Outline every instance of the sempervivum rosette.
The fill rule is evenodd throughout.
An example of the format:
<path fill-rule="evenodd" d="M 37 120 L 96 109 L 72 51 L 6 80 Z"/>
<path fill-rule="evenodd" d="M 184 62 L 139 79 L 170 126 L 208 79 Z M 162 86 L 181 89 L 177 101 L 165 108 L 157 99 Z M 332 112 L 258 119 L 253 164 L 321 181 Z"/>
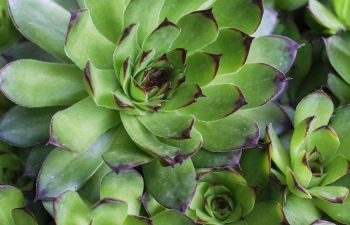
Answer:
<path fill-rule="evenodd" d="M 45 117 L 26 137 L 10 143 L 28 141 L 27 145 L 35 145 L 49 139 L 49 143 L 57 147 L 46 159 L 39 175 L 37 186 L 37 199 L 53 199 L 68 190 L 78 190 L 93 176 L 102 176 L 101 167 L 103 160 L 115 171 L 123 171 L 144 164 L 144 173 L 147 189 L 154 194 L 158 201 L 170 208 L 185 210 L 194 188 L 194 170 L 191 160 L 186 160 L 199 150 L 212 157 L 212 153 L 229 153 L 256 145 L 259 138 L 259 128 L 253 110 L 265 104 L 278 95 L 284 88 L 286 79 L 284 75 L 294 61 L 298 45 L 289 39 L 279 36 L 267 36 L 254 39 L 249 36 L 259 25 L 263 9 L 261 1 L 197 0 L 139 0 L 79 1 L 81 8 L 71 13 L 52 1 L 42 0 L 29 1 L 21 0 L 9 0 L 9 8 L 15 25 L 29 39 L 57 58 L 60 63 L 51 63 L 33 60 L 19 60 L 5 66 L 1 71 L 1 90 L 10 99 L 19 105 L 37 110 Z M 186 183 L 185 195 L 173 190 Z M 15 114 L 16 122 L 25 120 L 23 114 Z M 48 138 L 47 121 L 53 114 Z M 6 140 L 8 133 L 4 127 L 1 137 Z M 172 197 L 168 189 L 179 198 L 165 199 Z M 169 164 L 175 168 L 162 167 Z M 178 183 L 181 173 L 184 177 Z"/>
<path fill-rule="evenodd" d="M 280 182 L 288 187 L 287 196 L 284 207 L 287 218 L 290 224 L 302 224 L 317 223 L 318 220 L 325 218 L 322 214 L 321 211 L 336 221 L 347 224 L 350 224 L 350 218 L 348 214 L 349 207 L 348 192 L 348 182 L 341 180 L 348 174 L 349 161 L 349 157 L 348 149 L 344 149 L 345 145 L 341 145 L 338 137 L 335 131 L 328 123 L 335 126 L 336 130 L 343 134 L 345 127 L 338 122 L 345 120 L 341 115 L 340 118 L 335 117 L 330 121 L 333 111 L 333 104 L 330 98 L 322 91 L 318 91 L 305 97 L 298 105 L 295 114 L 294 123 L 295 129 L 292 136 L 290 144 L 289 155 L 286 151 L 271 126 L 267 126 L 266 138 L 269 144 L 269 151 L 275 166 L 271 172 L 277 177 Z M 347 115 L 347 109 L 340 109 L 340 114 Z"/>

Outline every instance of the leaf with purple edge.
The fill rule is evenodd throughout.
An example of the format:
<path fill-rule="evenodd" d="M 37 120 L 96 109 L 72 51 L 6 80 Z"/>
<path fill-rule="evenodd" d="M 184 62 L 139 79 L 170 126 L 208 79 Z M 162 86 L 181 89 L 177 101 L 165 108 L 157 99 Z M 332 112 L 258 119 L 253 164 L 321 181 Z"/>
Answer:
<path fill-rule="evenodd" d="M 129 214 L 123 224 L 124 225 L 150 225 L 152 224 L 150 219 L 143 217 L 136 216 L 130 215 Z"/>
<path fill-rule="evenodd" d="M 172 1 L 166 0 L 163 5 L 160 15 L 160 19 L 168 18 L 170 20 L 176 22 L 180 19 L 185 15 L 197 10 L 203 8 L 208 1 L 206 0 L 170 0 Z"/>
<path fill-rule="evenodd" d="M 283 36 L 270 35 L 268 36 L 263 36 L 255 38 L 252 42 L 247 60 L 247 63 L 262 63 L 267 64 L 272 66 L 280 71 L 285 73 L 289 71 L 295 60 L 297 55 L 297 51 L 300 45 L 288 38 Z M 273 51 L 270 50 L 273 49 Z"/>
<path fill-rule="evenodd" d="M 104 198 L 97 203 L 91 211 L 92 219 L 93 217 L 91 225 L 123 225 L 124 220 L 126 219 L 128 210 L 128 206 L 127 203 L 119 200 L 108 198 Z"/>
<path fill-rule="evenodd" d="M 190 159 L 188 159 L 181 164 L 177 164 L 173 167 L 163 167 L 157 159 L 143 166 L 143 170 L 146 187 L 149 192 L 159 203 L 167 208 L 176 209 L 182 212 L 186 210 L 190 202 L 195 189 L 196 183 L 196 177 L 195 170 L 192 163 Z"/>
<path fill-rule="evenodd" d="M 214 168 L 233 167 L 238 167 L 239 165 L 240 158 L 242 153 L 240 150 L 228 152 L 214 152 L 208 151 L 203 148 L 202 148 L 193 156 L 191 158 L 196 169 L 197 168 Z"/>
<path fill-rule="evenodd" d="M 101 183 L 101 187 L 100 194 L 101 199 L 106 198 L 110 198 L 117 199 L 123 201 L 127 204 L 127 210 L 128 214 L 138 215 L 141 207 L 141 202 L 140 200 L 143 192 L 144 186 L 143 178 L 137 171 L 133 170 L 129 170 L 127 171 L 123 171 L 119 173 L 111 172 L 104 177 Z"/>
<path fill-rule="evenodd" d="M 14 222 L 14 224 L 19 225 L 38 225 L 38 223 L 34 215 L 30 212 L 23 208 L 17 208 L 12 210 L 12 215 Z"/>
<path fill-rule="evenodd" d="M 50 63 L 26 59 L 13 62 L 4 67 L 0 71 L 0 89 L 8 98 L 20 105 L 28 107 L 43 107 L 68 105 L 72 104 L 84 98 L 86 94 L 83 83 L 83 73 L 78 68 L 73 65 L 67 64 Z"/>
<path fill-rule="evenodd" d="M 320 199 L 328 201 L 334 203 L 343 203 L 347 197 L 349 193 L 349 192 L 348 188 L 339 186 L 322 186 L 318 187 L 314 187 L 307 190 L 311 193 L 310 194 Z"/>
<path fill-rule="evenodd" d="M 258 142 L 259 138 L 259 131 L 256 123 L 252 120 L 246 117 L 239 115 L 234 114 L 219 120 L 211 121 L 196 121 L 195 128 L 202 134 L 204 142 L 203 146 L 206 150 L 214 152 L 224 152 L 238 150 L 243 148 L 247 148 L 256 146 Z"/>
<path fill-rule="evenodd" d="M 52 119 L 51 126 L 50 143 L 54 145 L 68 149 L 75 152 L 82 152 L 86 150 L 90 144 L 94 142 L 99 136 L 109 129 L 119 124 L 120 122 L 120 118 L 118 112 L 96 106 L 92 99 L 89 97 L 66 109 L 55 114 Z"/>
<path fill-rule="evenodd" d="M 189 218 L 183 214 L 178 211 L 174 210 L 168 210 L 158 214 L 151 218 L 154 225 L 195 225 L 195 223 Z"/>
<path fill-rule="evenodd" d="M 307 152 L 303 150 L 298 153 L 292 164 L 293 172 L 292 176 L 294 176 L 295 183 L 299 183 L 294 186 L 296 186 L 297 188 L 298 184 L 302 185 L 301 186 L 306 188 L 309 187 L 311 181 L 313 177 L 313 173 L 310 166 L 308 162 L 308 157 Z"/>
<path fill-rule="evenodd" d="M 89 10 L 85 9 L 81 9 L 73 12 L 71 18 L 66 40 L 65 46 L 65 50 L 70 59 L 81 69 L 84 69 L 88 61 L 90 61 L 96 66 L 101 69 L 113 69 L 113 63 L 112 58 L 115 48 L 114 44 L 104 37 L 97 29 L 93 23 L 90 14 Z"/>
<path fill-rule="evenodd" d="M 288 188 L 292 193 L 300 198 L 311 199 L 312 197 L 308 191 L 299 183 L 293 171 L 288 167 L 287 166 L 286 173 L 286 180 L 288 187 Z"/>

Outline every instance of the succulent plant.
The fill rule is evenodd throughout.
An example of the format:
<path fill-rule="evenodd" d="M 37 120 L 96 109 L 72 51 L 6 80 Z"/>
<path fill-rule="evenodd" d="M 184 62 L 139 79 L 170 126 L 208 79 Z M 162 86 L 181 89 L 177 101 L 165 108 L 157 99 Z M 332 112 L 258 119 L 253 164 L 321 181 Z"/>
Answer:
<path fill-rule="evenodd" d="M 290 224 L 309 224 L 321 219 L 322 215 L 320 210 L 336 221 L 347 224 L 350 223 L 350 216 L 345 212 L 349 210 L 348 197 L 348 186 L 338 185 L 337 181 L 343 177 L 348 173 L 349 160 L 348 151 L 340 147 L 340 141 L 335 130 L 329 124 L 335 123 L 331 120 L 334 108 L 332 101 L 323 91 L 318 91 L 305 97 L 298 105 L 295 112 L 294 121 L 294 131 L 291 138 L 288 152 L 285 148 L 275 133 L 272 126 L 267 126 L 266 136 L 266 140 L 268 144 L 268 150 L 275 167 L 272 168 L 272 173 L 276 176 L 280 183 L 287 186 L 286 193 L 286 200 L 284 204 L 284 208 L 287 219 Z M 335 120 L 340 120 L 336 116 Z"/>
<path fill-rule="evenodd" d="M 0 3 L 0 37 L 1 35 L 0 44 L 0 51 L 10 46 L 16 42 L 20 37 L 19 33 L 18 32 L 13 25 L 7 10 L 7 1 L 5 0 L 1 0 Z"/>

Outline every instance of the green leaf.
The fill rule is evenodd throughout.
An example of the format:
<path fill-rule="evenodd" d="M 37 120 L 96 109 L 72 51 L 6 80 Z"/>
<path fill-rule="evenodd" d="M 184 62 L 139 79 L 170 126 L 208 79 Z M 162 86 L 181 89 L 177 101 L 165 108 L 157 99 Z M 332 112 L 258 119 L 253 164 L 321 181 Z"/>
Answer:
<path fill-rule="evenodd" d="M 186 115 L 182 115 L 175 111 L 170 112 L 157 112 L 144 115 L 137 118 L 143 125 L 147 129 L 154 135 L 164 138 L 177 139 L 187 139 L 191 138 L 190 135 L 195 119 L 191 116 Z"/>
<path fill-rule="evenodd" d="M 117 174 L 113 171 L 104 177 L 101 183 L 101 190 L 100 195 L 101 199 L 106 198 L 112 198 L 116 199 L 121 200 L 127 203 L 128 209 L 127 207 L 128 214 L 138 215 L 140 210 L 141 204 L 140 200 L 143 192 L 144 186 L 143 179 L 141 175 L 137 171 L 134 170 L 124 171 Z"/>
<path fill-rule="evenodd" d="M 32 60 L 20 60 L 9 64 L 0 70 L 0 89 L 8 98 L 20 105 L 28 107 L 42 107 L 73 104 L 86 96 L 86 94 L 83 83 L 83 74 L 79 69 L 72 65 L 66 64 L 60 64 L 43 62 Z"/>
<path fill-rule="evenodd" d="M 325 175 L 322 181 L 322 185 L 327 185 L 332 183 L 344 176 L 348 173 L 349 162 L 345 159 L 345 157 L 341 155 L 337 155 L 326 163 L 324 167 L 325 173 Z"/>
<path fill-rule="evenodd" d="M 349 0 L 344 0 L 340 1 L 336 0 L 333 0 L 331 1 L 336 14 L 339 19 L 348 27 L 350 27 L 350 20 L 348 14 L 349 16 L 350 11 L 350 7 Z"/>
<path fill-rule="evenodd" d="M 225 84 L 230 83 L 235 85 L 242 91 L 243 95 L 248 103 L 247 108 L 251 108 L 255 107 L 260 106 L 270 101 L 281 93 L 284 89 L 286 85 L 285 79 L 286 79 L 285 75 L 278 71 L 272 67 L 265 64 L 245 64 L 242 68 L 235 73 L 231 74 L 227 74 L 219 76 L 211 83 L 214 84 Z"/>
<path fill-rule="evenodd" d="M 238 0 L 234 1 L 226 0 L 217 0 L 213 5 L 213 13 L 218 22 L 220 28 L 230 27 L 231 28 L 235 28 L 244 32 L 248 34 L 252 34 L 258 27 L 261 21 L 263 14 L 263 6 L 262 1 L 258 0 L 259 1 L 254 1 Z"/>
<path fill-rule="evenodd" d="M 221 152 L 214 152 L 208 151 L 203 148 L 202 148 L 193 156 L 191 158 L 196 169 L 197 168 L 216 168 L 231 167 L 235 167 L 239 165 L 239 163 L 242 151 Z"/>
<path fill-rule="evenodd" d="M 148 218 L 135 216 L 130 215 L 129 214 L 123 224 L 124 225 L 149 225 L 151 222 Z"/>
<path fill-rule="evenodd" d="M 321 160 L 324 162 L 332 158 L 336 153 L 340 144 L 340 142 L 337 135 L 333 129 L 329 126 L 324 126 L 317 129 L 310 134 L 310 138 L 308 144 L 307 143 L 309 151 L 310 150 L 314 150 L 312 149 L 317 148 L 317 150 L 321 155 Z"/>
<path fill-rule="evenodd" d="M 334 35 L 332 36 L 327 39 L 325 39 L 325 43 L 328 57 L 331 64 L 338 73 L 347 83 L 348 84 L 350 84 L 350 70 L 348 66 L 348 63 L 350 59 L 350 33 L 342 33 L 344 34 Z"/>
<path fill-rule="evenodd" d="M 53 206 L 55 210 L 55 221 L 57 225 L 77 225 L 75 224 L 84 225 L 89 225 L 92 218 L 91 217 L 89 210 L 77 193 L 73 191 L 68 191 L 63 194 L 57 198 L 53 200 Z"/>
<path fill-rule="evenodd" d="M 339 186 L 323 186 L 319 187 L 314 187 L 309 189 L 310 194 L 320 199 L 326 200 L 333 203 L 343 203 L 347 197 L 349 193 L 349 192 L 348 188 L 343 187 Z"/>
<path fill-rule="evenodd" d="M 123 225 L 124 220 L 126 219 L 128 210 L 128 206 L 125 202 L 117 200 L 106 198 L 98 202 L 96 206 L 92 209 L 91 213 L 93 220 L 91 224 L 92 225 Z"/>
<path fill-rule="evenodd" d="M 196 178 L 195 170 L 192 163 L 190 159 L 185 161 L 181 165 L 177 164 L 173 167 L 163 167 L 157 159 L 143 166 L 143 170 L 145 182 L 148 191 L 159 203 L 167 208 L 176 209 L 183 212 L 187 209 L 189 202 L 195 189 L 196 183 L 195 176 Z"/>
<path fill-rule="evenodd" d="M 104 160 L 114 171 L 118 172 L 130 169 L 146 163 L 150 162 L 152 158 L 151 156 L 145 153 L 140 149 L 137 146 L 128 135 L 123 126 L 118 126 L 116 133 L 116 137 L 111 145 L 110 150 L 103 155 Z"/>
<path fill-rule="evenodd" d="M 27 211 L 26 209 L 22 208 L 17 208 L 13 210 L 12 211 L 12 215 L 14 222 L 14 224 L 19 225 L 38 225 L 38 224 L 34 215 Z"/>
<path fill-rule="evenodd" d="M 308 163 L 308 156 L 306 151 L 302 150 L 297 154 L 292 163 L 293 173 L 295 173 L 291 175 L 295 176 L 291 178 L 295 181 L 295 187 L 301 191 L 302 191 L 303 187 L 307 188 L 308 187 L 309 187 L 311 180 L 312 182 L 313 175 L 312 171 Z M 302 187 L 298 187 L 299 184 Z"/>
<path fill-rule="evenodd" d="M 49 137 L 49 130 L 51 118 L 60 108 L 31 108 L 33 109 L 16 106 L 11 109 L 4 115 L 0 121 L 0 138 L 10 144 L 15 146 L 22 147 L 28 147 L 37 145 L 43 143 L 47 142 Z"/>
<path fill-rule="evenodd" d="M 10 0 L 8 3 L 11 16 L 15 24 L 24 36 L 56 57 L 65 61 L 69 61 L 64 50 L 65 36 L 69 22 L 69 12 L 53 1 L 39 0 L 34 1 L 18 0 Z"/>
<path fill-rule="evenodd" d="M 206 121 L 210 121 L 220 119 L 230 115 L 239 109 L 246 104 L 244 97 L 240 89 L 234 85 L 228 84 L 221 84 L 217 85 L 208 85 L 202 89 L 204 96 L 203 98 L 199 98 L 196 102 L 180 110 L 181 113 L 190 114 L 194 115 L 196 119 Z"/>
<path fill-rule="evenodd" d="M 33 179 L 35 179 L 38 175 L 41 167 L 43 163 L 46 158 L 55 147 L 50 145 L 46 146 L 47 145 L 42 145 L 44 146 L 39 146 L 32 148 L 29 154 L 25 163 L 25 168 L 24 175 Z"/>
<path fill-rule="evenodd" d="M 310 128 L 311 131 L 323 125 L 327 125 L 333 113 L 334 107 L 332 100 L 322 91 L 317 91 L 307 96 L 300 101 L 295 111 L 294 123 L 294 127 L 297 127 L 302 121 L 311 116 L 316 116 Z"/>
<path fill-rule="evenodd" d="M 55 114 L 52 120 L 51 127 L 51 132 L 50 143 L 60 147 L 66 148 L 76 152 L 82 152 L 86 150 L 89 145 L 97 139 L 97 137 L 112 127 L 120 123 L 120 119 L 117 111 L 97 107 L 91 98 L 87 98 L 66 109 Z"/>
<path fill-rule="evenodd" d="M 302 6 L 306 4 L 307 4 L 308 0 L 278 0 L 280 1 L 276 1 L 275 4 L 278 9 L 289 10 L 289 11 L 294 10 L 301 7 Z"/>
<path fill-rule="evenodd" d="M 340 102 L 340 104 L 345 104 L 350 102 L 350 85 L 347 83 L 341 78 L 329 72 L 327 82 L 327 86 Z"/>
<path fill-rule="evenodd" d="M 141 202 L 142 200 L 142 204 L 146 211 L 148 216 L 150 216 L 150 217 L 158 214 L 166 210 L 166 208 L 161 205 L 155 200 L 153 196 L 152 196 L 146 192 L 142 197 Z"/>
<path fill-rule="evenodd" d="M 12 217 L 12 210 L 16 208 L 22 208 L 24 205 L 24 198 L 20 190 L 14 187 L 5 185 L 0 185 L 0 223 L 5 225 L 16 225 L 15 222 Z"/>
<path fill-rule="evenodd" d="M 287 197 L 286 202 L 284 208 L 284 212 L 288 222 L 292 225 L 308 225 L 312 224 L 316 220 L 321 218 L 321 213 L 313 203 L 312 200 L 300 198 L 290 193 Z"/>
<path fill-rule="evenodd" d="M 154 49 L 155 51 L 155 55 L 158 56 L 163 54 L 167 52 L 180 33 L 180 28 L 175 24 L 170 21 L 166 18 L 148 37 L 147 37 L 143 43 L 142 48 L 145 51 Z"/>
<path fill-rule="evenodd" d="M 287 166 L 286 173 L 286 180 L 288 187 L 288 188 L 292 193 L 300 198 L 310 199 L 312 198 L 310 194 L 298 181 L 293 171 L 288 167 Z"/>
<path fill-rule="evenodd" d="M 272 201 L 266 201 L 262 202 L 257 202 L 254 207 L 252 211 L 244 218 L 245 222 L 249 225 L 268 225 L 281 224 L 285 221 L 284 214 L 282 207 L 279 203 Z"/>
<path fill-rule="evenodd" d="M 272 66 L 280 71 L 285 73 L 289 71 L 295 60 L 297 55 L 297 51 L 299 47 L 297 43 L 287 37 L 274 35 L 270 35 L 268 36 L 264 36 L 255 38 L 252 42 L 247 60 L 247 63 L 264 63 Z"/>
<path fill-rule="evenodd" d="M 90 0 L 85 0 L 86 5 L 90 12 L 92 20 L 99 32 L 107 38 L 113 43 L 116 43 L 119 39 L 122 33 L 124 22 L 124 13 L 126 6 L 125 1 L 119 0 L 115 0 L 111 1 L 107 0 L 100 1 Z"/>
<path fill-rule="evenodd" d="M 315 117 L 310 117 L 304 120 L 295 127 L 290 142 L 290 154 L 292 165 L 296 159 L 299 155 L 300 152 L 303 151 L 307 150 L 307 146 L 306 146 L 308 138 L 307 138 L 310 132 L 310 128 L 313 124 Z"/>
<path fill-rule="evenodd" d="M 217 72 L 220 76 L 220 74 L 224 74 L 236 72 L 245 62 L 247 58 L 251 44 L 252 38 L 240 31 L 235 29 L 227 28 L 219 30 L 219 34 L 215 42 L 212 43 L 203 49 L 206 52 L 217 55 L 221 55 L 220 60 L 220 64 Z"/>
<path fill-rule="evenodd" d="M 115 136 L 115 129 L 112 129 L 99 137 L 93 144 L 89 146 L 87 150 L 81 153 L 76 153 L 62 150 L 58 148 L 51 152 L 44 162 L 38 178 L 36 194 L 37 194 L 36 199 L 44 199 L 56 197 L 64 192 L 68 190 L 76 190 L 82 186 L 97 170 L 102 163 L 102 154 L 108 151 Z"/>
<path fill-rule="evenodd" d="M 336 33 L 340 30 L 345 30 L 345 27 L 343 23 L 327 8 L 316 0 L 309 0 L 309 3 L 308 8 L 310 12 L 317 22 L 321 24 L 323 26 L 327 28 L 328 28 L 330 33 Z"/>
<path fill-rule="evenodd" d="M 248 118 L 238 115 L 234 114 L 229 116 L 222 119 L 208 122 L 202 121 L 196 121 L 195 127 L 202 135 L 204 140 L 203 147 L 207 150 L 215 152 L 223 152 L 236 150 L 244 148 L 253 147 L 257 144 L 259 137 L 259 131 L 256 123 L 252 120 Z"/>
<path fill-rule="evenodd" d="M 265 186 L 268 183 L 270 174 L 270 157 L 268 153 L 265 149 L 259 148 L 255 148 L 251 149 L 247 149 L 242 152 L 242 156 L 240 162 L 240 168 L 242 172 L 242 176 L 244 177 L 250 187 L 261 188 Z"/>
<path fill-rule="evenodd" d="M 180 27 L 181 31 L 179 36 L 173 44 L 172 47 L 173 49 L 178 48 L 183 48 L 187 50 L 189 55 L 201 49 L 212 42 L 215 41 L 218 35 L 218 30 L 217 23 L 212 13 L 212 10 L 205 10 L 203 11 L 197 11 L 187 15 L 181 18 L 177 24 Z"/>
<path fill-rule="evenodd" d="M 171 21 L 177 22 L 179 19 L 185 15 L 198 10 L 204 5 L 207 3 L 207 0 L 166 0 L 163 5 L 160 16 L 161 20 L 167 18 Z"/>
<path fill-rule="evenodd" d="M 114 44 L 107 39 L 98 31 L 93 22 L 90 16 L 89 10 L 85 9 L 81 9 L 81 10 L 73 12 L 71 18 L 69 28 L 67 35 L 65 46 L 65 50 L 70 59 L 81 69 L 85 68 L 88 61 L 90 61 L 97 67 L 101 69 L 113 69 L 113 62 L 112 58 L 115 48 Z"/>
<path fill-rule="evenodd" d="M 195 223 L 190 219 L 186 216 L 178 211 L 174 210 L 169 210 L 162 212 L 153 217 L 152 218 L 153 224 L 156 225 L 194 225 Z"/>

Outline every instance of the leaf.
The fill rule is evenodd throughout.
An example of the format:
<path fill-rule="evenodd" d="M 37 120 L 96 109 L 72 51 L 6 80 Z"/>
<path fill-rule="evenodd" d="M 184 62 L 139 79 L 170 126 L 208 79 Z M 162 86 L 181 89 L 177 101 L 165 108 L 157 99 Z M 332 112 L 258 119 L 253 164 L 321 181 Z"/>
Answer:
<path fill-rule="evenodd" d="M 141 175 L 137 171 L 133 170 L 123 171 L 117 174 L 114 172 L 107 174 L 103 179 L 101 183 L 101 187 L 100 194 L 101 199 L 106 198 L 111 198 L 120 200 L 124 201 L 127 205 L 127 210 L 128 214 L 138 215 L 141 207 L 141 203 L 140 200 L 143 192 L 144 186 L 143 179 Z"/>
<path fill-rule="evenodd" d="M 348 27 L 350 26 L 350 20 L 348 16 L 350 11 L 349 11 L 350 9 L 349 0 L 344 0 L 340 1 L 335 0 L 331 1 L 336 14 L 339 19 Z"/>
<path fill-rule="evenodd" d="M 125 1 L 117 0 L 110 1 L 108 0 L 99 1 L 91 0 L 85 0 L 86 5 L 90 12 L 92 20 L 99 32 L 107 38 L 113 43 L 116 43 L 119 39 L 122 33 L 124 22 L 124 13 L 126 6 Z"/>
<path fill-rule="evenodd" d="M 15 225 L 15 222 L 12 217 L 12 210 L 16 208 L 22 208 L 24 205 L 24 198 L 20 190 L 14 187 L 6 185 L 0 185 L 0 221 L 2 224 L 11 225 Z"/>
<path fill-rule="evenodd" d="M 202 89 L 204 97 L 200 98 L 194 103 L 180 110 L 180 113 L 190 114 L 194 116 L 197 120 L 210 121 L 220 119 L 230 115 L 238 110 L 246 104 L 244 97 L 240 89 L 234 85 L 228 84 L 221 84 L 217 85 L 208 85 Z"/>
<path fill-rule="evenodd" d="M 308 163 L 308 156 L 306 151 L 302 150 L 297 154 L 292 163 L 293 173 L 294 173 L 294 177 L 292 177 L 295 182 L 295 187 L 301 191 L 302 191 L 303 187 L 308 188 L 306 187 L 312 186 L 311 182 L 313 177 L 313 173 Z M 300 187 L 297 186 L 300 185 Z"/>
<path fill-rule="evenodd" d="M 307 96 L 300 101 L 295 111 L 294 123 L 294 127 L 297 127 L 302 121 L 311 116 L 316 116 L 310 128 L 311 131 L 323 125 L 327 125 L 333 113 L 334 107 L 332 100 L 322 91 L 317 91 Z"/>
<path fill-rule="evenodd" d="M 282 207 L 279 203 L 272 201 L 266 201 L 262 202 L 257 202 L 255 205 L 253 210 L 244 218 L 245 222 L 249 225 L 257 225 L 255 224 L 264 225 L 281 224 L 285 221 L 284 214 Z"/>
<path fill-rule="evenodd" d="M 195 223 L 189 218 L 183 214 L 175 210 L 168 210 L 158 214 L 153 217 L 152 218 L 153 224 L 156 225 L 194 225 Z"/>
<path fill-rule="evenodd" d="M 201 11 L 197 11 L 187 15 L 183 17 L 179 20 L 177 24 L 181 30 L 180 34 L 172 46 L 172 49 L 179 48 L 183 48 L 187 50 L 189 55 L 201 49 L 212 42 L 216 39 L 218 34 L 218 30 L 217 23 L 212 13 L 212 10 L 205 10 Z"/>
<path fill-rule="evenodd" d="M 114 171 L 118 172 L 131 169 L 140 165 L 150 162 L 153 158 L 151 156 L 145 153 L 140 149 L 137 146 L 128 135 L 123 126 L 119 126 L 116 132 L 116 136 L 111 146 L 109 151 L 103 154 L 103 159 Z"/>
<path fill-rule="evenodd" d="M 287 166 L 286 173 L 286 180 L 288 187 L 289 190 L 295 195 L 300 198 L 310 199 L 312 198 L 310 194 L 298 181 L 293 171 L 288 167 Z"/>
<path fill-rule="evenodd" d="M 136 216 L 128 215 L 126 219 L 123 224 L 124 225 L 149 225 L 151 223 L 149 219 L 144 217 L 140 217 Z"/>
<path fill-rule="evenodd" d="M 57 225 L 77 225 L 75 224 L 84 225 L 89 225 L 92 218 L 91 217 L 89 210 L 77 193 L 73 191 L 68 191 L 61 195 L 53 201 L 53 205 L 55 212 L 55 221 Z"/>
<path fill-rule="evenodd" d="M 70 105 L 84 98 L 86 94 L 82 80 L 83 76 L 82 72 L 73 65 L 42 62 L 33 60 L 20 60 L 9 64 L 0 70 L 0 89 L 8 98 L 20 105 L 28 107 L 42 107 L 53 106 Z"/>
<path fill-rule="evenodd" d="M 350 102 L 350 85 L 347 83 L 341 78 L 329 72 L 327 82 L 327 86 L 340 102 L 340 104 L 345 104 L 349 102 Z"/>
<path fill-rule="evenodd" d="M 214 84 L 225 84 L 229 83 L 237 86 L 242 92 L 248 104 L 244 108 L 252 108 L 263 105 L 268 102 L 275 98 L 285 89 L 286 85 L 286 76 L 272 67 L 264 64 L 245 64 L 242 68 L 235 73 L 231 74 L 227 74 L 219 76 L 211 83 Z"/>
<path fill-rule="evenodd" d="M 115 48 L 114 44 L 105 38 L 97 29 L 93 23 L 92 19 L 91 19 L 89 10 L 85 9 L 81 9 L 72 13 L 71 17 L 65 45 L 65 50 L 70 59 L 81 69 L 84 69 L 88 61 L 90 61 L 97 67 L 101 69 L 113 69 L 113 63 L 112 58 Z"/>
<path fill-rule="evenodd" d="M 310 138 L 308 144 L 308 149 L 312 151 L 315 147 L 317 150 L 321 155 L 321 161 L 325 162 L 326 161 L 332 158 L 336 153 L 340 144 L 339 138 L 338 137 L 334 130 L 329 126 L 324 126 L 317 129 L 310 134 Z"/>
<path fill-rule="evenodd" d="M 214 152 L 208 151 L 203 148 L 202 148 L 193 156 L 191 158 L 195 168 L 212 168 L 233 167 L 237 167 L 239 164 L 240 158 L 242 153 L 241 151 L 221 152 Z"/>
<path fill-rule="evenodd" d="M 324 166 L 324 169 L 325 175 L 322 181 L 322 185 L 327 185 L 332 183 L 344 176 L 348 173 L 349 162 L 345 159 L 345 157 L 341 155 L 338 155 L 328 161 Z"/>
<path fill-rule="evenodd" d="M 287 221 L 292 225 L 309 225 L 315 221 L 316 220 L 321 218 L 321 213 L 317 207 L 313 204 L 312 200 L 300 198 L 290 193 L 287 197 L 286 202 L 284 207 L 284 211 Z"/>
<path fill-rule="evenodd" d="M 196 184 L 195 177 L 196 177 L 195 170 L 192 163 L 190 159 L 188 159 L 181 164 L 177 164 L 173 167 L 163 167 L 157 159 L 143 166 L 143 170 L 146 187 L 148 191 L 159 203 L 167 208 L 176 209 L 182 212 L 186 210 L 194 192 Z"/>
<path fill-rule="evenodd" d="M 203 147 L 207 150 L 215 152 L 225 152 L 229 151 L 238 150 L 244 148 L 254 147 L 257 143 L 259 138 L 259 131 L 256 123 L 250 119 L 239 115 L 234 114 L 229 116 L 222 119 L 208 122 L 202 121 L 196 121 L 195 127 L 202 135 L 204 140 Z"/>
<path fill-rule="evenodd" d="M 296 58 L 299 45 L 295 42 L 287 37 L 274 35 L 270 35 L 268 36 L 264 36 L 255 38 L 252 42 L 247 60 L 247 63 L 264 63 L 272 66 L 280 71 L 285 73 L 289 71 L 294 62 Z"/>
<path fill-rule="evenodd" d="M 345 34 L 334 35 L 325 40 L 325 43 L 328 57 L 330 62 L 333 67 L 344 80 L 348 84 L 350 84 L 350 70 L 347 65 L 350 59 L 350 43 L 349 45 L 350 38 L 350 34 L 348 33 L 343 33 Z"/>
<path fill-rule="evenodd" d="M 64 50 L 65 36 L 69 21 L 69 12 L 53 1 L 39 0 L 35 1 L 19 0 L 10 0 L 8 3 L 10 14 L 16 26 L 24 36 L 56 57 L 65 61 L 69 61 Z"/>
<path fill-rule="evenodd" d="M 54 146 L 48 145 L 49 146 L 43 145 L 45 146 L 39 146 L 32 148 L 29 154 L 25 163 L 24 177 L 25 176 L 27 176 L 33 179 L 35 179 L 38 175 L 41 167 L 43 163 L 46 158 L 54 148 Z"/>
<path fill-rule="evenodd" d="M 100 135 L 112 127 L 120 123 L 120 119 L 118 113 L 114 111 L 99 107 L 97 107 L 91 98 L 87 98 L 66 109 L 55 114 L 52 120 L 51 125 L 50 143 L 57 146 L 68 149 L 75 152 L 82 152 L 86 150 L 90 144 L 96 140 Z"/>
<path fill-rule="evenodd" d="M 299 8 L 304 5 L 309 1 L 307 0 L 280 0 L 276 2 L 275 3 L 277 8 L 280 9 L 286 10 L 290 11 Z"/>
<path fill-rule="evenodd" d="M 220 64 L 217 73 L 218 75 L 236 72 L 245 62 L 247 58 L 251 44 L 252 38 L 246 34 L 238 30 L 229 28 L 224 28 L 219 31 L 219 35 L 215 41 L 204 48 L 204 51 L 216 55 L 220 55 Z"/>
<path fill-rule="evenodd" d="M 51 118 L 60 108 L 53 107 L 49 108 L 25 108 L 20 106 L 16 106 L 11 109 L 4 115 L 2 117 L 0 121 L 0 138 L 8 143 L 15 146 L 22 147 L 29 147 L 37 145 L 43 143 L 47 143 L 49 136 L 49 130 Z"/>
<path fill-rule="evenodd" d="M 349 192 L 348 188 L 343 187 L 339 186 L 322 186 L 320 187 L 314 187 L 309 189 L 308 191 L 314 196 L 320 199 L 321 199 L 334 203 L 343 203 L 347 197 L 349 193 Z"/>
<path fill-rule="evenodd" d="M 91 213 L 93 220 L 91 224 L 92 225 L 123 225 L 124 220 L 126 219 L 128 210 L 128 206 L 125 202 L 113 199 L 105 198 L 104 198 L 96 204 L 96 206 L 92 209 Z"/>
<path fill-rule="evenodd" d="M 171 0 L 173 1 L 166 0 L 163 5 L 160 15 L 161 20 L 167 18 L 171 21 L 177 22 L 177 21 L 185 15 L 198 10 L 204 5 L 207 3 L 207 0 Z"/>
<path fill-rule="evenodd" d="M 68 190 L 77 190 L 94 174 L 102 163 L 102 154 L 108 151 L 115 136 L 115 128 L 102 135 L 82 153 L 76 153 L 62 150 L 58 148 L 51 152 L 44 162 L 39 175 L 37 183 L 36 198 L 39 200 L 57 197 L 59 195 Z"/>
<path fill-rule="evenodd" d="M 29 212 L 25 209 L 19 208 L 15 208 L 17 209 L 12 210 L 12 215 L 14 222 L 14 224 L 19 225 L 38 225 L 38 224 L 34 215 Z"/>
<path fill-rule="evenodd" d="M 323 5 L 317 1 L 315 0 L 309 0 L 309 4 L 308 7 L 309 11 L 318 23 L 319 23 L 327 28 L 328 28 L 330 33 L 336 33 L 340 30 L 345 30 L 345 27 L 341 21 L 339 21 L 337 17 L 328 9 Z"/>

